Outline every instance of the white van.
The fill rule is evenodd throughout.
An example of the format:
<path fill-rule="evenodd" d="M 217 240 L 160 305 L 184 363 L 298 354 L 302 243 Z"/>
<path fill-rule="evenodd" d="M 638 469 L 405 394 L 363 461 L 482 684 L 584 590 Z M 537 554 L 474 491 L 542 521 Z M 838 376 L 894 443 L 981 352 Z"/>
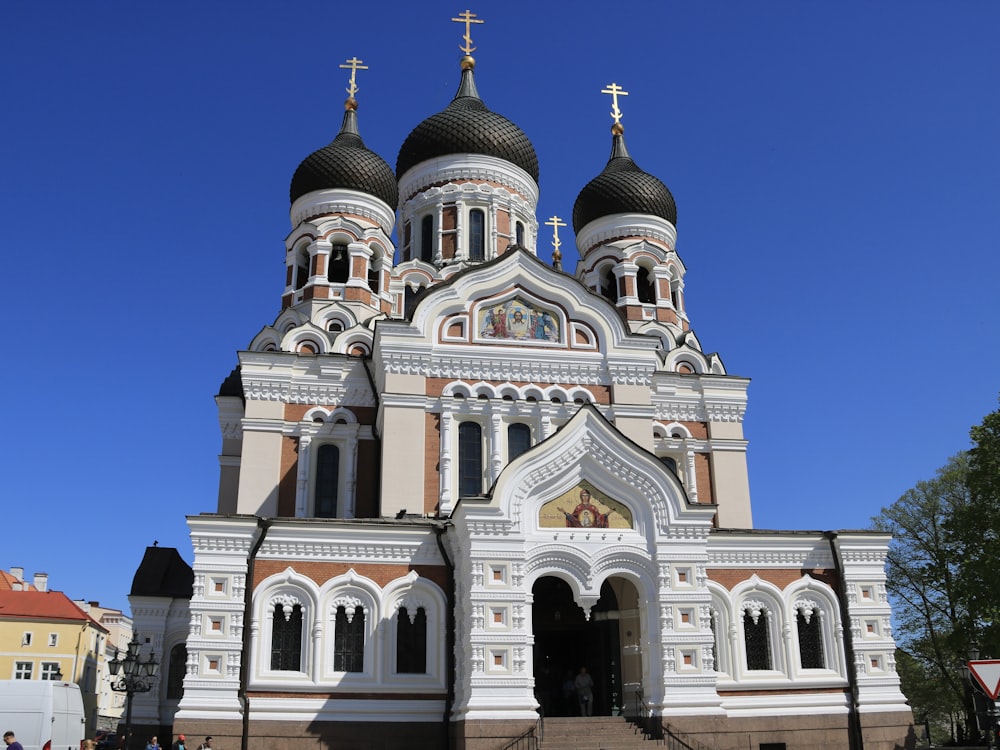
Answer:
<path fill-rule="evenodd" d="M 26 750 L 79 750 L 85 733 L 85 716 L 80 688 L 75 683 L 35 680 L 0 680 L 0 735 L 11 730 Z"/>

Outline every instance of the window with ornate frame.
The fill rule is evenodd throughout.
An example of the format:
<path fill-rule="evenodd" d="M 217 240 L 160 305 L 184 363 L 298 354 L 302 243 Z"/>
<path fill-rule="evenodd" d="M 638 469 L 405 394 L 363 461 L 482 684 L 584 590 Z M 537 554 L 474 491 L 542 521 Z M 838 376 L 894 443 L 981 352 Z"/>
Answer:
<path fill-rule="evenodd" d="M 362 604 L 346 605 L 341 604 L 335 609 L 334 624 L 333 667 L 334 672 L 364 672 L 365 635 L 365 611 Z"/>
<path fill-rule="evenodd" d="M 458 433 L 458 479 L 459 497 L 469 497 L 481 495 L 483 491 L 483 433 L 482 426 L 476 421 L 464 421 L 459 424 Z"/>
<path fill-rule="evenodd" d="M 480 208 L 472 208 L 468 214 L 468 259 L 471 261 L 481 261 L 486 259 L 486 220 L 485 211 Z"/>
<path fill-rule="evenodd" d="M 508 425 L 507 432 L 508 463 L 511 462 L 531 448 L 531 428 L 528 424 L 517 422 Z"/>
<path fill-rule="evenodd" d="M 773 657 L 771 647 L 771 638 L 769 626 L 769 613 L 765 605 L 759 602 L 749 601 L 742 605 L 742 615 L 746 665 L 748 671 L 773 670 Z"/>
<path fill-rule="evenodd" d="M 396 628 L 396 672 L 400 674 L 427 674 L 427 616 L 424 607 L 413 607 L 409 608 L 402 606 L 398 608 Z"/>
<path fill-rule="evenodd" d="M 435 253 L 434 232 L 434 217 L 430 213 L 421 218 L 420 223 L 420 232 L 419 259 L 428 263 L 433 263 Z"/>
<path fill-rule="evenodd" d="M 317 518 L 335 518 L 338 514 L 338 499 L 340 483 L 340 465 L 341 459 L 339 447 L 333 443 L 322 443 L 316 449 L 315 471 L 313 486 L 313 516 Z"/>
<path fill-rule="evenodd" d="M 275 671 L 301 671 L 302 664 L 303 609 L 300 603 L 284 603 L 276 602 L 272 618 L 270 660 L 270 670 Z"/>

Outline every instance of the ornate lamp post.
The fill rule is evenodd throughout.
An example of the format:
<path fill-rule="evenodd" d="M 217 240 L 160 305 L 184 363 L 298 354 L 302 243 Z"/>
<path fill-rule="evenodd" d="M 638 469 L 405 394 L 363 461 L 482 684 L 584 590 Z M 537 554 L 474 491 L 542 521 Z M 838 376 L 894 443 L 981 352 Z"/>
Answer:
<path fill-rule="evenodd" d="M 140 644 L 138 637 L 134 635 L 128 646 L 124 657 L 121 651 L 116 650 L 116 657 L 107 663 L 112 677 L 110 686 L 113 691 L 126 694 L 126 707 L 125 740 L 127 748 L 131 739 L 132 700 L 135 693 L 151 691 L 160 666 L 151 650 L 147 661 L 140 661 Z"/>

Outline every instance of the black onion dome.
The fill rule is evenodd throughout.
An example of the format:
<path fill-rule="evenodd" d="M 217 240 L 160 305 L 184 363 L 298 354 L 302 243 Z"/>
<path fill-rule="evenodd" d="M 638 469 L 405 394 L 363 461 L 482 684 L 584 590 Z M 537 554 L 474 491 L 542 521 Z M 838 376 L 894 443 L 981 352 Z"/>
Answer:
<path fill-rule="evenodd" d="M 537 184 L 539 173 L 537 157 L 533 146 L 522 130 L 514 123 L 502 116 L 489 110 L 479 97 L 474 81 L 471 63 L 467 65 L 463 62 L 462 81 L 454 99 L 444 110 L 427 118 L 413 129 L 402 145 L 397 159 L 396 174 L 400 178 L 411 168 L 424 161 L 445 155 L 466 153 L 493 156 L 514 164 L 524 170 Z"/>
<path fill-rule="evenodd" d="M 336 188 L 355 190 L 374 196 L 395 209 L 398 202 L 398 185 L 389 164 L 377 154 L 366 148 L 358 132 L 356 112 L 350 99 L 340 132 L 331 143 L 307 156 L 294 172 L 290 188 L 290 199 L 292 203 L 300 197 L 312 191 Z"/>
<path fill-rule="evenodd" d="M 677 226 L 677 213 L 674 198 L 662 181 L 638 167 L 627 152 L 622 133 L 614 133 L 611 157 L 603 171 L 586 185 L 577 197 L 573 211 L 573 226 L 576 233 L 592 221 L 608 215 L 623 213 L 636 213 L 659 216 Z"/>

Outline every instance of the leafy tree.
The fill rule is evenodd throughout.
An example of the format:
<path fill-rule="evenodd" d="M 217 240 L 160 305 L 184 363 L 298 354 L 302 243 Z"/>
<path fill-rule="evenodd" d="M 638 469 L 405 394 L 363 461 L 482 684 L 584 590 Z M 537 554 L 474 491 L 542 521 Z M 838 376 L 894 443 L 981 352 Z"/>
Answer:
<path fill-rule="evenodd" d="M 970 622 L 967 637 L 979 646 L 983 656 L 1000 657 L 1000 591 L 996 583 L 1000 575 L 1000 409 L 987 415 L 981 423 L 970 430 L 973 446 L 969 452 L 968 485 L 970 496 L 969 502 L 956 510 L 946 524 L 950 543 L 962 549 L 963 561 L 959 569 L 956 583 L 960 596 L 969 610 Z"/>
<path fill-rule="evenodd" d="M 930 480 L 920 482 L 874 518 L 874 528 L 892 533 L 893 539 L 887 559 L 887 587 L 894 599 L 897 642 L 907 656 L 896 661 L 906 667 L 900 671 L 903 690 L 909 699 L 917 721 L 927 720 L 938 726 L 952 726 L 955 714 L 965 714 L 967 731 L 975 735 L 975 721 L 967 685 L 962 678 L 960 667 L 968 657 L 967 633 L 970 626 L 970 616 L 956 581 L 963 562 L 963 550 L 948 533 L 946 527 L 952 517 L 971 502 L 968 484 L 969 464 L 967 454 L 957 454 Z M 966 728 L 960 728 L 959 735 L 966 735 Z"/>

